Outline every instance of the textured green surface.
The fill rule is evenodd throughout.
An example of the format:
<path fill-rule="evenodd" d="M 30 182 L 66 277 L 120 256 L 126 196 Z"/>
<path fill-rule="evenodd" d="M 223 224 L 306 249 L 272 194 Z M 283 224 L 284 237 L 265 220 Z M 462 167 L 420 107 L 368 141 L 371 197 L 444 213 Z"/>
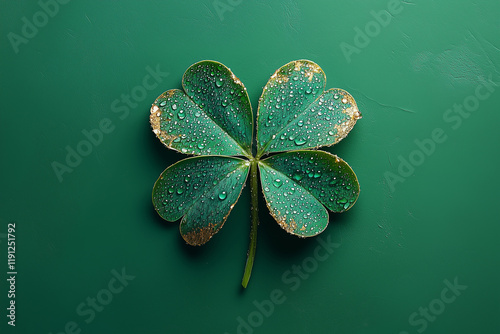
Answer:
<path fill-rule="evenodd" d="M 396 8 L 388 1 L 272 1 L 219 1 L 232 9 L 219 14 L 213 1 L 189 2 L 142 1 L 100 2 L 69 1 L 15 51 L 6 34 L 22 34 L 23 25 L 42 9 L 37 1 L 1 1 L 0 22 L 0 151 L 0 333 L 70 333 L 74 321 L 82 333 L 237 333 L 250 325 L 255 333 L 332 333 L 393 334 L 498 333 L 500 308 L 499 224 L 497 210 L 499 179 L 500 68 L 499 2 L 458 0 L 398 2 Z M 204 247 L 189 247 L 179 234 L 177 223 L 164 222 L 151 205 L 151 188 L 163 169 L 186 156 L 166 149 L 152 133 L 148 120 L 151 103 L 167 89 L 182 89 L 181 76 L 190 65 L 205 58 L 224 62 L 244 82 L 255 112 L 265 83 L 277 68 L 295 59 L 310 59 L 320 65 L 328 77 L 327 87 L 342 87 L 353 96 L 363 117 L 346 139 L 326 150 L 346 160 L 356 173 L 362 190 L 354 208 L 342 214 L 331 214 L 331 222 L 319 237 L 301 239 L 286 233 L 275 222 L 262 201 L 257 257 L 248 289 L 241 293 L 240 282 L 248 244 L 250 195 L 247 186 L 222 229 Z M 7 326 L 6 237 L 8 221 L 16 221 L 18 274 L 16 299 L 18 320 L 15 330 Z M 67 163 L 68 148 L 74 150 L 96 128 L 102 133 L 102 139 L 95 133 L 90 154 Z M 108 301 L 109 282 L 123 270 L 134 278 Z M 56 161 L 71 168 L 58 178 L 52 163 Z M 378 25 L 375 16 L 383 10 L 395 12 Z M 88 305 L 87 298 L 104 301 L 98 311 Z M 402 178 L 389 183 L 386 172 Z M 368 38 L 357 37 L 368 26 Z M 125 285 L 113 280 L 115 289 Z"/>

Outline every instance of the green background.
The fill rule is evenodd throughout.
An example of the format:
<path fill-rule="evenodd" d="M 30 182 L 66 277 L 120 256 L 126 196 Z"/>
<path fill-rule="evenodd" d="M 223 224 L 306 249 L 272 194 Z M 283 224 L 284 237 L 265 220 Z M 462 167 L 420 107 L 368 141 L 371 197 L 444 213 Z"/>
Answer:
<path fill-rule="evenodd" d="M 500 331 L 500 289 L 498 196 L 500 72 L 499 1 L 397 1 L 400 11 L 379 25 L 373 14 L 389 8 L 391 1 L 253 1 L 221 0 L 227 7 L 222 14 L 211 1 L 69 1 L 44 22 L 43 8 L 35 1 L 1 1 L 0 17 L 0 125 L 0 251 L 0 333 L 63 333 L 110 333 L 238 333 L 239 318 L 249 324 L 239 333 L 495 333 Z M 261 204 L 257 257 L 248 289 L 240 289 L 249 233 L 249 190 L 247 186 L 222 230 L 205 247 L 188 247 L 178 233 L 178 224 L 161 221 L 150 202 L 153 184 L 164 168 L 184 157 L 165 148 L 155 137 L 149 126 L 149 108 L 156 97 L 166 90 L 179 87 L 184 70 L 198 60 L 215 59 L 230 67 L 246 86 L 255 111 L 263 87 L 274 70 L 292 60 L 305 58 L 317 62 L 327 74 L 327 88 L 338 87 L 350 91 L 364 116 L 345 140 L 327 150 L 347 160 L 359 178 L 361 189 L 359 200 L 350 212 L 331 216 L 331 223 L 320 239 L 337 243 L 334 252 L 321 262 L 314 257 L 319 238 L 299 239 L 284 233 Z M 63 173 L 61 183 L 53 169 L 54 160 L 64 165 L 68 146 L 74 150 L 85 137 L 82 131 L 95 129 L 107 118 L 112 129 L 71 172 Z M 16 327 L 7 326 L 7 223 L 16 222 Z M 119 271 L 135 277 L 91 320 L 76 311 L 89 298 L 106 297 L 113 270 Z M 423 156 L 414 140 L 426 140 L 437 127 L 443 130 L 446 140 Z M 159 77 L 156 88 L 141 89 L 148 67 L 170 73 Z M 419 163 L 397 182 L 386 177 L 397 175 L 402 159 Z M 446 111 L 467 102 L 472 112 L 466 118 Z M 13 34 L 23 39 L 23 26 L 38 21 L 37 33 L 24 28 L 26 39 L 13 44 Z M 281 290 L 283 303 L 268 306 L 272 290 Z M 310 272 L 301 276 L 288 271 L 304 263 Z M 348 56 L 341 49 L 342 42 L 358 49 Z M 456 294 L 446 289 L 446 281 L 462 286 Z M 475 98 L 476 90 L 490 95 L 482 101 Z M 489 80 L 495 82 L 490 92 L 481 85 Z M 354 38 L 367 27 L 371 36 Z M 129 106 L 121 98 L 136 93 Z M 430 307 L 428 318 L 419 313 Z M 261 312 L 256 304 L 268 307 Z"/>

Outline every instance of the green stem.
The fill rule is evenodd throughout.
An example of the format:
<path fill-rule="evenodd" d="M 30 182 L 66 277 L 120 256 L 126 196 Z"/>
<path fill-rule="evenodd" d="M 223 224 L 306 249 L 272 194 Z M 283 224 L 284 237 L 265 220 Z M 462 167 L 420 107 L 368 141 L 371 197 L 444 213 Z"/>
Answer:
<path fill-rule="evenodd" d="M 248 284 L 250 278 L 255 256 L 256 251 L 257 239 L 257 231 L 259 222 L 258 217 L 258 176 L 257 178 L 258 171 L 257 160 L 251 159 L 250 180 L 251 206 L 251 216 L 252 224 L 250 234 L 250 240 L 245 269 L 242 281 L 242 285 L 245 289 Z"/>

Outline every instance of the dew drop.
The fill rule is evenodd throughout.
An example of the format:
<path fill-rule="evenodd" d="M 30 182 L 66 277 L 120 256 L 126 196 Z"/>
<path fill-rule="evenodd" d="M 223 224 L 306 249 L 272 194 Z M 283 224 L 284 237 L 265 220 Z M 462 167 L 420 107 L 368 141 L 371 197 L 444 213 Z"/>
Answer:
<path fill-rule="evenodd" d="M 166 101 L 162 101 L 159 105 L 160 107 L 164 107 L 167 103 Z"/>
<path fill-rule="evenodd" d="M 177 109 L 177 105 L 175 104 L 173 104 L 171 108 L 173 108 L 171 109 L 175 111 Z"/>
<path fill-rule="evenodd" d="M 221 78 L 217 80 L 216 81 L 216 85 L 217 87 L 221 87 L 223 84 L 222 78 Z"/>
<path fill-rule="evenodd" d="M 299 181 L 303 179 L 303 175 L 300 173 L 297 173 L 293 174 L 292 178 L 297 181 Z"/>
<path fill-rule="evenodd" d="M 220 200 L 225 200 L 227 198 L 227 194 L 224 190 L 224 192 L 221 192 L 218 197 L 219 197 Z"/>
<path fill-rule="evenodd" d="M 304 143 L 305 145 L 307 141 L 303 138 L 298 138 L 294 140 L 295 144 L 295 145 L 300 146 L 304 145 Z"/>
<path fill-rule="evenodd" d="M 178 188 L 177 190 L 177 194 L 181 195 L 184 191 L 184 189 L 182 188 Z"/>
<path fill-rule="evenodd" d="M 296 124 L 300 127 L 304 126 L 303 125 L 303 121 L 302 120 L 300 121 Z"/>
<path fill-rule="evenodd" d="M 278 179 L 275 179 L 273 183 L 273 185 L 277 188 L 281 187 L 283 184 L 282 180 Z"/>

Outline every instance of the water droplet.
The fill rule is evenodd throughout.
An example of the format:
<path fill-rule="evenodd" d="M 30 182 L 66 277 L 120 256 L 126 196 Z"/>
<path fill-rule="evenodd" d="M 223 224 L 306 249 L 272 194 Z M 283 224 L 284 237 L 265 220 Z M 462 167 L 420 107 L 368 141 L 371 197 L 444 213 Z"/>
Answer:
<path fill-rule="evenodd" d="M 344 205 L 344 209 L 348 209 L 348 208 L 350 204 L 349 203 L 345 203 Z"/>
<path fill-rule="evenodd" d="M 178 118 L 181 120 L 185 118 L 185 115 L 183 110 L 180 110 L 178 114 Z"/>
<path fill-rule="evenodd" d="M 216 80 L 216 85 L 217 87 L 221 87 L 223 85 L 223 81 L 221 77 L 220 79 Z"/>
<path fill-rule="evenodd" d="M 162 101 L 159 105 L 160 107 L 164 107 L 167 103 L 166 101 Z"/>
<path fill-rule="evenodd" d="M 303 179 L 303 175 L 300 173 L 297 173 L 293 174 L 292 178 L 297 181 L 299 181 Z"/>
<path fill-rule="evenodd" d="M 338 94 L 334 94 L 333 98 L 336 99 L 340 98 L 339 97 L 339 95 Z"/>
<path fill-rule="evenodd" d="M 282 186 L 283 184 L 282 180 L 278 179 L 276 179 L 275 181 L 274 179 L 273 185 L 278 188 Z"/>
<path fill-rule="evenodd" d="M 268 187 L 265 187 L 264 189 L 267 193 L 270 189 Z"/>
<path fill-rule="evenodd" d="M 171 110 L 176 110 L 177 109 L 177 105 L 175 104 L 173 104 L 171 108 L 173 109 Z"/>
<path fill-rule="evenodd" d="M 184 181 L 187 183 L 190 181 L 191 175 L 190 177 L 189 175 L 185 177 Z"/>
<path fill-rule="evenodd" d="M 201 115 L 202 114 L 198 111 L 196 111 L 194 115 L 196 116 L 194 117 L 200 117 Z"/>
<path fill-rule="evenodd" d="M 184 189 L 182 188 L 178 188 L 177 190 L 177 194 L 181 195 L 184 191 Z"/>
<path fill-rule="evenodd" d="M 296 139 L 295 140 L 295 145 L 300 146 L 304 145 L 304 143 L 305 145 L 307 141 L 303 138 L 298 138 Z"/>
<path fill-rule="evenodd" d="M 328 135 L 333 136 L 335 135 L 334 131 L 330 131 L 329 130 Z"/>
<path fill-rule="evenodd" d="M 220 200 L 225 200 L 227 198 L 227 194 L 224 190 L 224 192 L 221 192 L 218 197 L 219 197 Z"/>
<path fill-rule="evenodd" d="M 343 98 L 342 101 L 342 103 L 345 103 L 343 104 L 347 103 L 347 99 L 345 98 Z"/>
<path fill-rule="evenodd" d="M 200 143 L 196 146 L 201 150 L 206 146 L 202 143 Z"/>
<path fill-rule="evenodd" d="M 168 190 L 168 191 L 170 194 L 174 193 L 175 189 L 172 187 L 171 186 Z"/>
<path fill-rule="evenodd" d="M 314 174 L 314 178 L 320 178 L 321 177 L 321 173 L 319 171 L 315 173 Z"/>
<path fill-rule="evenodd" d="M 300 127 L 304 126 L 303 125 L 303 121 L 302 120 L 300 121 L 296 124 Z"/>
<path fill-rule="evenodd" d="M 305 92 L 307 94 L 311 94 L 312 91 L 311 88 L 307 88 Z"/>

